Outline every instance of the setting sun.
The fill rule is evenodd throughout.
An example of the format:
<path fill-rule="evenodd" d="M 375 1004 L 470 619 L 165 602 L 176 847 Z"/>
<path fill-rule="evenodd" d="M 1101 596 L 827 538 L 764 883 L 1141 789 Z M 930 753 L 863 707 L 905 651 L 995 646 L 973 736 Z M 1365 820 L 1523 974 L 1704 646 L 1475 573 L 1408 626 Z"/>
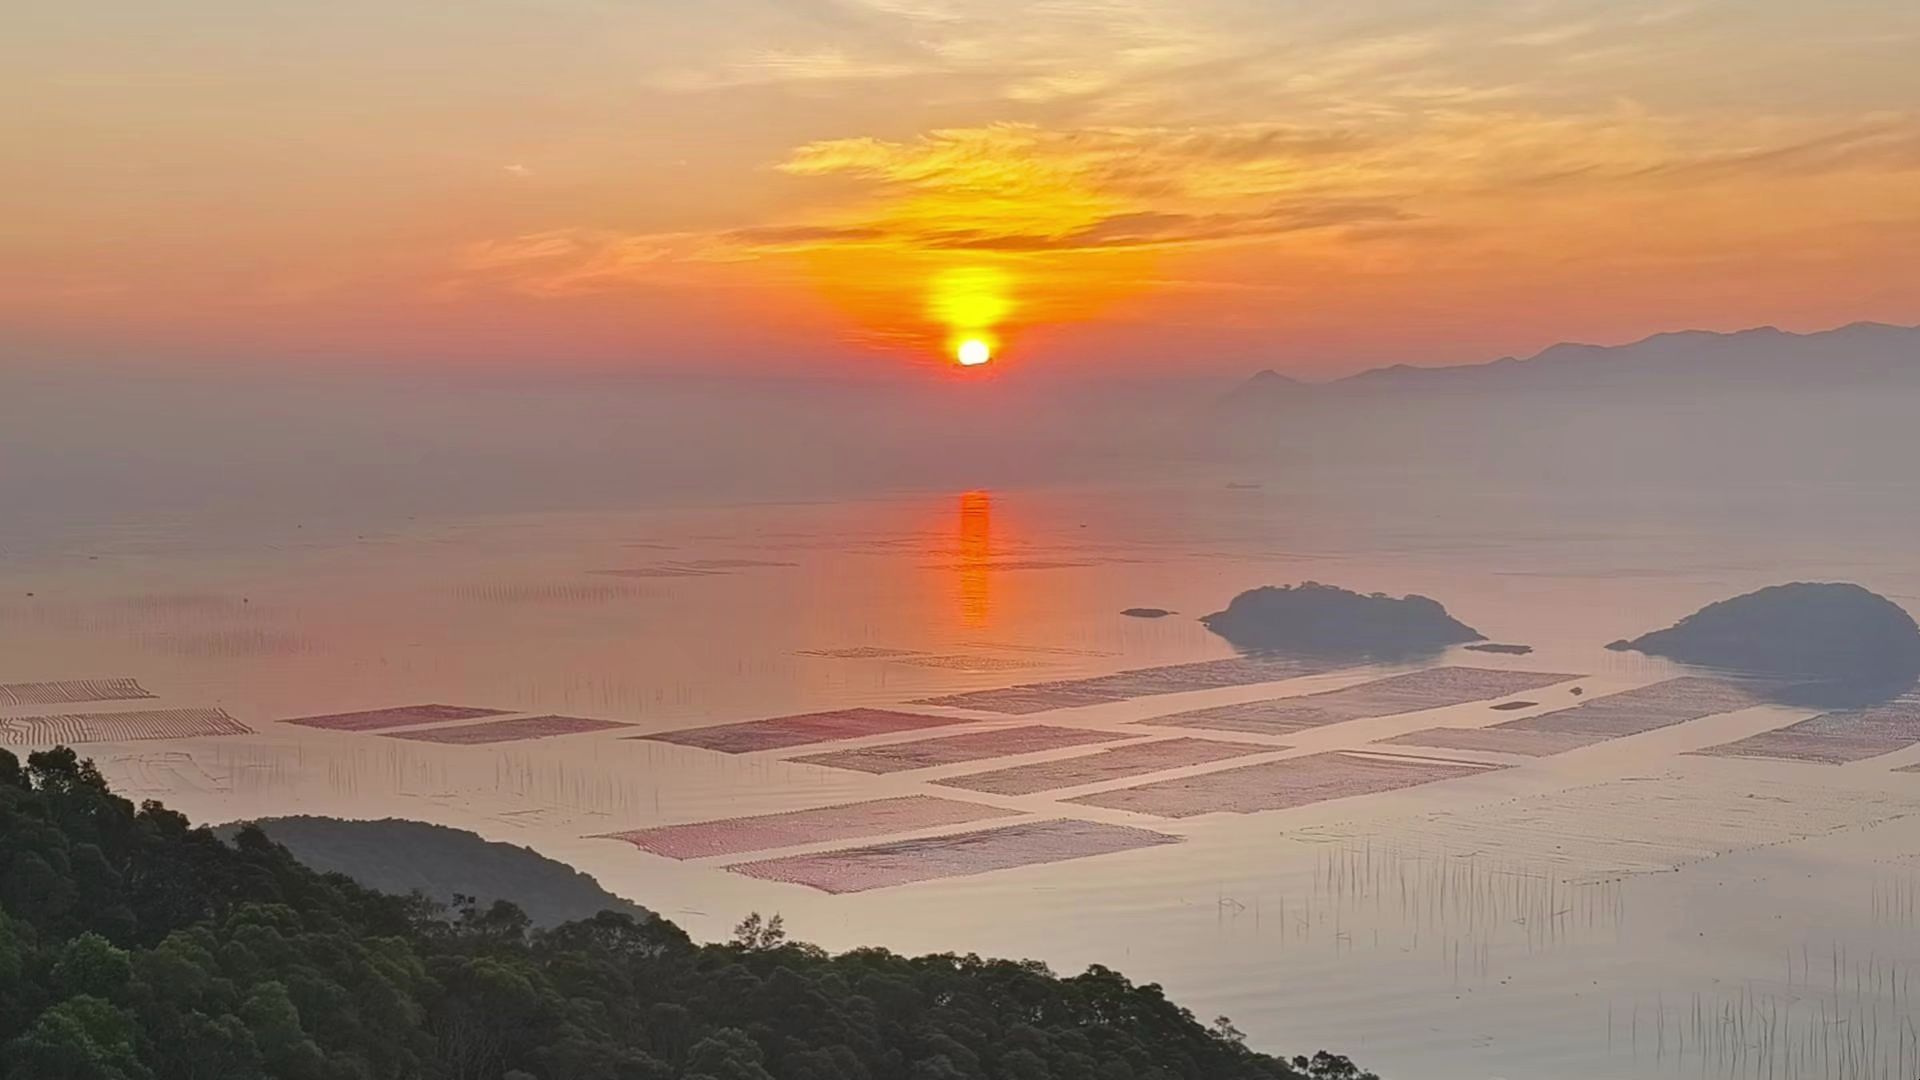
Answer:
<path fill-rule="evenodd" d="M 971 338 L 961 343 L 957 350 L 957 362 L 964 366 L 976 366 L 985 364 L 992 358 L 992 351 L 987 342 L 977 338 Z"/>

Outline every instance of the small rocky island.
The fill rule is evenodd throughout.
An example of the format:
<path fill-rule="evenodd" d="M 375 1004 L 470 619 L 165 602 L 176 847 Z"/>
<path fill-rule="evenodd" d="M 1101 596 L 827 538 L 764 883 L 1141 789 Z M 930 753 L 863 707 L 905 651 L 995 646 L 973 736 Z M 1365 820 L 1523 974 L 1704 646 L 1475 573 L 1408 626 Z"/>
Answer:
<path fill-rule="evenodd" d="M 1202 623 L 1240 649 L 1253 651 L 1350 654 L 1389 657 L 1433 652 L 1452 645 L 1484 640 L 1484 635 L 1449 615 L 1440 603 L 1424 596 L 1393 597 L 1382 593 L 1364 594 L 1314 581 L 1292 586 L 1264 586 L 1237 595 L 1225 610 L 1202 617 Z"/>
<path fill-rule="evenodd" d="M 1708 605 L 1668 628 L 1608 645 L 1615 651 L 1635 651 L 1684 663 L 1779 677 L 1816 679 L 1832 683 L 1880 685 L 1913 681 L 1920 673 L 1920 625 L 1897 603 L 1851 583 L 1793 583 L 1774 586 Z"/>
<path fill-rule="evenodd" d="M 1165 618 L 1176 613 L 1167 609 L 1152 607 L 1132 607 L 1120 611 L 1121 616 L 1144 619 L 1154 619 Z"/>
<path fill-rule="evenodd" d="M 1478 643 L 1465 645 L 1467 650 L 1506 655 L 1528 655 L 1534 651 L 1532 646 L 1522 644 L 1500 643 Z"/>

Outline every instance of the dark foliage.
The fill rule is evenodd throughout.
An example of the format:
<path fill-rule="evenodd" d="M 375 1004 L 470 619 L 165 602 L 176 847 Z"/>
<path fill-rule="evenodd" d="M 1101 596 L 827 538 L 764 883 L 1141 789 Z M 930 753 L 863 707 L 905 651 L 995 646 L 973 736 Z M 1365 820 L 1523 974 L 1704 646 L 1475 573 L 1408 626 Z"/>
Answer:
<path fill-rule="evenodd" d="M 1449 645 L 1483 640 L 1481 633 L 1451 617 L 1440 603 L 1423 596 L 1392 597 L 1381 593 L 1363 594 L 1311 581 L 1295 586 L 1265 586 L 1238 594 L 1225 610 L 1202 617 L 1203 624 L 1243 650 L 1395 658 L 1437 651 Z"/>
<path fill-rule="evenodd" d="M 608 912 L 536 933 L 513 903 L 436 905 L 420 897 L 388 896 L 306 868 L 255 828 L 241 829 L 232 846 L 152 801 L 138 807 L 112 794 L 91 764 L 63 748 L 18 759 L 0 750 L 0 1080 L 1049 1080 L 1253 1080 L 1282 1077 L 1360 1080 L 1366 1075 L 1334 1054 L 1284 1061 L 1248 1050 L 1224 1018 L 1209 1029 L 1151 985 L 1137 986 L 1103 967 L 1062 979 L 1037 964 L 948 955 L 908 958 L 873 949 L 836 956 L 788 940 L 778 919 L 744 921 L 734 943 L 698 947 L 668 921 Z"/>

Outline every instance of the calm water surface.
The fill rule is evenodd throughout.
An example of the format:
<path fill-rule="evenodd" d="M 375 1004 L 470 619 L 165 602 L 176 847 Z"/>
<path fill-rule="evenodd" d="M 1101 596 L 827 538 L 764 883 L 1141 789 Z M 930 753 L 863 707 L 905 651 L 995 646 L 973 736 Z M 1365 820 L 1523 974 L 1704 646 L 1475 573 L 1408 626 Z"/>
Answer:
<path fill-rule="evenodd" d="M 1309 580 L 1433 596 L 1494 639 L 1535 645 L 1524 658 L 1460 652 L 1444 661 L 1584 674 L 1589 695 L 1666 678 L 1665 665 L 1600 647 L 1749 588 L 1795 578 L 1853 579 L 1919 608 L 1920 578 L 1900 506 L 1774 519 L 1763 493 L 1725 493 L 1708 505 L 1569 492 L 1443 496 L 1413 480 L 1290 485 L 1282 478 L 1209 475 L 1129 487 L 960 490 L 831 502 L 369 518 L 222 515 L 15 521 L 0 531 L 0 682 L 132 675 L 168 706 L 220 706 L 256 735 L 87 746 L 117 787 L 211 821 L 290 813 L 424 819 L 535 847 L 711 938 L 751 910 L 782 913 L 796 935 L 824 945 L 1035 956 L 1069 971 L 1097 961 L 1159 984 L 1205 1018 L 1226 1014 L 1263 1049 L 1337 1048 L 1398 1077 L 1920 1076 L 1920 816 L 1920 747 L 1842 767 L 1683 755 L 1810 714 L 1764 705 L 1436 785 L 1255 815 L 1213 814 L 1172 822 L 1077 805 L 1072 817 L 1157 828 L 1184 844 L 841 896 L 651 856 L 599 833 L 939 790 L 925 782 L 985 765 L 872 777 L 781 760 L 800 751 L 731 756 L 604 733 L 460 748 L 288 726 L 289 717 L 430 701 L 609 719 L 656 731 L 1231 655 L 1193 619 L 1255 584 Z M 1099 729 L 1182 709 L 1350 685 L 1381 673 L 1351 670 L 1274 684 L 1115 702 L 1041 718 Z M 1279 739 L 1299 755 L 1490 716 L 1485 703 L 1332 725 Z M 1058 817 L 1052 796 L 966 797 Z M 863 647 L 915 654 L 865 659 L 809 654 Z M 1120 617 L 1130 605 L 1179 611 L 1154 622 Z M 1568 704 L 1563 687 L 1526 698 Z"/>

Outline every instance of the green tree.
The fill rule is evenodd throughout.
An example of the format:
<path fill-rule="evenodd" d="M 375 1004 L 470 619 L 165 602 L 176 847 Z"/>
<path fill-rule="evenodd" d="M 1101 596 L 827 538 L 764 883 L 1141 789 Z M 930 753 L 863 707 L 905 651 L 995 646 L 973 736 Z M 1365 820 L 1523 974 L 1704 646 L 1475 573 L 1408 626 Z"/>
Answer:
<path fill-rule="evenodd" d="M 139 1061 L 134 1049 L 136 1027 L 131 1018 L 108 1002 L 83 996 L 66 1000 L 44 1012 L 28 1031 L 5 1046 L 6 1080 L 150 1080 L 152 1075 Z"/>

